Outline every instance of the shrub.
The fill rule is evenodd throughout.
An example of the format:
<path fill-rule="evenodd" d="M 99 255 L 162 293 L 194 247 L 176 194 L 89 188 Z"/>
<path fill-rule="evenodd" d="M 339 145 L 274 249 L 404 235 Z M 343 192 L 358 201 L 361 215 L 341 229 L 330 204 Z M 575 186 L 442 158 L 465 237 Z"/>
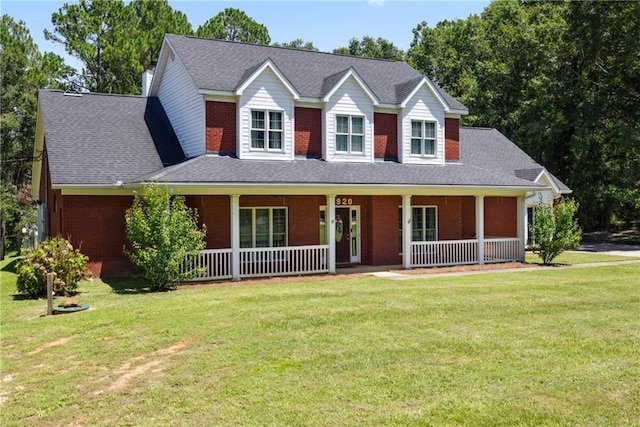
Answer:
<path fill-rule="evenodd" d="M 568 249 L 575 249 L 579 245 L 582 232 L 574 217 L 578 207 L 577 203 L 574 200 L 569 199 L 562 200 L 554 206 L 546 204 L 540 204 L 536 206 L 535 213 L 535 219 L 532 230 L 536 245 L 533 250 L 542 260 L 545 265 L 550 264 L 559 254 Z"/>
<path fill-rule="evenodd" d="M 18 261 L 17 270 L 17 287 L 18 293 L 32 297 L 46 297 L 46 282 L 48 273 L 52 273 L 54 277 L 53 289 L 57 295 L 69 295 L 75 293 L 79 281 L 90 277 L 86 265 L 88 258 L 63 238 L 59 237 L 41 243 L 35 249 L 26 252 L 25 256 Z"/>
<path fill-rule="evenodd" d="M 168 290 L 178 282 L 199 274 L 200 270 L 186 268 L 184 260 L 190 255 L 194 256 L 205 247 L 204 239 L 206 231 L 206 226 L 199 230 L 197 220 L 197 212 L 186 206 L 183 197 L 171 196 L 166 186 L 146 184 L 140 193 L 135 195 L 132 207 L 127 210 L 125 215 L 127 237 L 131 244 L 131 249 L 124 248 L 124 252 L 141 271 L 151 290 L 156 291 Z"/>

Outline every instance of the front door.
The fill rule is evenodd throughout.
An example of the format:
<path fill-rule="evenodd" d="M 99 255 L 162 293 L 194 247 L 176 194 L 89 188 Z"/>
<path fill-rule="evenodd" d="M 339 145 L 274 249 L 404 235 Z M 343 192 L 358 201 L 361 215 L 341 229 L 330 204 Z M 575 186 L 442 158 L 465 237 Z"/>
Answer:
<path fill-rule="evenodd" d="M 336 208 L 335 213 L 335 228 L 336 226 L 335 235 L 336 259 L 336 263 L 347 263 L 351 262 L 351 245 L 350 208 Z"/>

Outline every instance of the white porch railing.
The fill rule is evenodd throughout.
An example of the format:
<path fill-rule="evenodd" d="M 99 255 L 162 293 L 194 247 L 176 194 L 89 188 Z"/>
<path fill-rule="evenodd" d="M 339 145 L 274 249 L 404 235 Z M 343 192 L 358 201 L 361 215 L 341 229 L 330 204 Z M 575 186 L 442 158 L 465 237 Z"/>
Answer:
<path fill-rule="evenodd" d="M 491 263 L 513 261 L 518 261 L 520 258 L 520 238 L 486 238 L 484 241 L 484 261 L 487 263 Z"/>
<path fill-rule="evenodd" d="M 411 263 L 412 267 L 438 266 L 452 265 L 473 264 L 478 262 L 478 241 L 470 239 L 468 240 L 436 241 L 422 242 L 411 242 L 412 251 L 411 256 Z"/>
<path fill-rule="evenodd" d="M 244 248 L 239 250 L 240 264 L 240 278 L 323 273 L 328 273 L 328 262 L 327 257 L 328 245 L 314 245 L 312 246 L 297 246 L 273 248 Z M 203 270 L 202 274 L 192 279 L 194 281 L 228 279 L 233 278 L 232 269 L 232 249 L 208 249 L 200 252 L 197 257 L 187 259 L 183 264 L 183 270 L 187 268 L 198 268 Z"/>
<path fill-rule="evenodd" d="M 205 280 L 228 279 L 232 278 L 231 259 L 232 249 L 207 249 L 202 251 L 194 258 L 187 257 L 183 263 L 182 270 L 195 268 L 203 270 L 201 274 L 190 280 Z"/>
<path fill-rule="evenodd" d="M 314 245 L 312 246 L 296 246 L 273 248 L 246 248 L 240 249 L 240 277 L 279 276 L 285 275 L 310 274 L 328 272 L 328 262 L 327 257 L 328 245 Z"/>

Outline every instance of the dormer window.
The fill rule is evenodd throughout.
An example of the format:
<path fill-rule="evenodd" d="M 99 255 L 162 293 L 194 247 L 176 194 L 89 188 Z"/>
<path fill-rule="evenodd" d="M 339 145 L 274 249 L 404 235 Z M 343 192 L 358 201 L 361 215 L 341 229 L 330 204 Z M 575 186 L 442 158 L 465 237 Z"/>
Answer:
<path fill-rule="evenodd" d="M 364 117 L 360 116 L 340 115 L 336 115 L 336 152 L 349 153 L 363 153 L 364 128 Z"/>
<path fill-rule="evenodd" d="M 283 111 L 257 110 L 251 110 L 251 149 L 256 150 L 268 150 L 281 151 L 283 147 Z"/>
<path fill-rule="evenodd" d="M 411 120 L 411 154 L 419 156 L 435 156 L 436 152 L 436 123 L 429 121 L 423 121 Z"/>

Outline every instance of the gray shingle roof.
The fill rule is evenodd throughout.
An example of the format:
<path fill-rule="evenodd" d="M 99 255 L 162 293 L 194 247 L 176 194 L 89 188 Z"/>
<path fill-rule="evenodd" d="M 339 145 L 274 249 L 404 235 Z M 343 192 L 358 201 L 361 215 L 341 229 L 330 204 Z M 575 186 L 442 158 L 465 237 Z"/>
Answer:
<path fill-rule="evenodd" d="M 39 102 L 44 122 L 45 140 L 52 182 L 56 184 L 110 184 L 120 180 L 126 182 L 184 160 L 185 156 L 157 98 L 134 96 L 95 94 L 91 93 L 73 96 L 66 95 L 61 91 L 40 90 Z"/>
<path fill-rule="evenodd" d="M 509 174 L 533 182 L 545 168 L 534 160 L 526 153 L 496 129 L 469 127 L 460 127 L 460 161 L 464 164 L 493 171 Z M 561 192 L 571 192 L 567 186 L 547 171 L 549 175 Z"/>
<path fill-rule="evenodd" d="M 352 163 L 326 162 L 320 159 L 299 159 L 291 161 L 273 161 L 241 160 L 236 158 L 213 155 L 204 155 L 141 178 L 142 182 L 148 180 L 183 184 L 208 183 L 225 184 L 317 184 L 376 185 L 402 185 L 463 186 L 467 187 L 480 186 L 502 186 L 533 187 L 532 183 L 510 174 L 497 173 L 488 170 L 462 164 L 432 165 L 417 165 L 401 164 L 396 162 Z"/>
<path fill-rule="evenodd" d="M 195 84 L 200 89 L 227 91 L 234 91 L 253 70 L 269 58 L 303 97 L 321 98 L 327 90 L 327 81 L 336 81 L 352 66 L 382 103 L 396 104 L 402 102 L 411 89 L 398 91 L 395 87 L 414 80 L 416 85 L 422 76 L 419 72 L 403 62 L 342 55 L 208 39 L 178 35 L 165 35 L 166 39 L 184 65 Z M 466 110 L 465 106 L 441 89 L 437 88 L 451 109 Z"/>

